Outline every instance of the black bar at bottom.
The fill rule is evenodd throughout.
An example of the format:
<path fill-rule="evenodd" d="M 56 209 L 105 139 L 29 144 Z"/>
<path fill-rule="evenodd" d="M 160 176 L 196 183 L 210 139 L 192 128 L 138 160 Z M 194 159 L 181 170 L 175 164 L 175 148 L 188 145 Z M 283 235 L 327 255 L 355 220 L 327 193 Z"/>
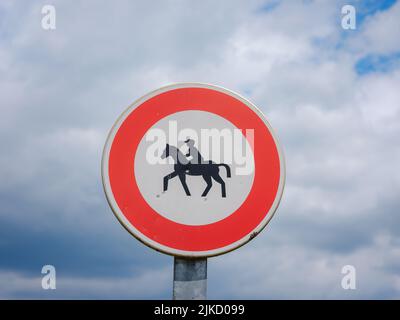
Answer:
<path fill-rule="evenodd" d="M 86 301 L 82 300 L 78 301 L 68 300 L 46 301 L 42 300 L 28 301 L 2 300 L 0 306 L 3 314 L 9 314 L 13 317 L 26 313 L 29 318 L 36 314 L 48 318 L 69 317 L 73 318 L 85 316 L 92 316 L 98 315 L 103 318 L 109 316 L 115 319 L 118 314 L 125 317 L 128 313 L 130 318 L 138 319 L 256 319 L 271 318 L 278 311 L 279 317 L 293 315 L 321 319 L 327 316 L 332 317 L 349 318 L 349 316 L 359 316 L 365 312 L 371 317 L 381 318 L 383 314 L 395 314 L 400 306 L 400 301 L 342 301 L 338 300 L 330 301 L 290 301 L 276 300 L 272 301 L 258 300 L 229 300 L 185 301 L 157 300 L 113 301 L 96 300 Z"/>

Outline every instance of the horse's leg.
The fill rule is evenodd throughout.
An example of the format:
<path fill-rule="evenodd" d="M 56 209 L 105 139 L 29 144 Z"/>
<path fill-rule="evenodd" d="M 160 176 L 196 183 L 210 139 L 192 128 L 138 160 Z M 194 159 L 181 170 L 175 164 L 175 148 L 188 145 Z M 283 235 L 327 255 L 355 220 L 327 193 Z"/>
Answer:
<path fill-rule="evenodd" d="M 186 177 L 185 173 L 180 173 L 179 176 L 179 178 L 184 189 L 187 196 L 191 196 L 190 192 L 186 183 Z"/>
<path fill-rule="evenodd" d="M 213 176 L 214 180 L 215 180 L 219 183 L 221 184 L 222 196 L 223 197 L 225 198 L 226 196 L 226 192 L 225 183 L 218 173 L 214 175 Z"/>
<path fill-rule="evenodd" d="M 207 186 L 202 195 L 202 197 L 208 196 L 207 195 L 212 186 L 212 182 L 211 177 L 210 175 L 203 175 L 203 179 L 206 181 L 207 185 Z"/>
<path fill-rule="evenodd" d="M 168 187 L 168 183 L 169 179 L 171 179 L 178 175 L 179 174 L 175 171 L 167 175 L 163 178 L 163 190 L 164 192 L 167 191 Z"/>

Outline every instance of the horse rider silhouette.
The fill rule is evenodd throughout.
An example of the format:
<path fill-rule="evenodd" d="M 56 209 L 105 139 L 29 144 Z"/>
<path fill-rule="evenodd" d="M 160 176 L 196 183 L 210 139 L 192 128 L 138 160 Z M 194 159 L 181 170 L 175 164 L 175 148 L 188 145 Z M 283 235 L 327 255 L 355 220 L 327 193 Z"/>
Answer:
<path fill-rule="evenodd" d="M 189 189 L 186 183 L 186 175 L 197 176 L 202 176 L 207 185 L 202 195 L 202 197 L 208 196 L 207 195 L 212 186 L 212 179 L 219 183 L 221 186 L 221 191 L 222 197 L 226 198 L 226 190 L 225 183 L 219 174 L 219 167 L 222 166 L 226 169 L 228 178 L 231 178 L 231 171 L 229 166 L 223 163 L 217 164 L 211 161 L 204 161 L 199 151 L 194 146 L 194 141 L 188 138 L 185 142 L 189 147 L 188 156 L 189 154 L 192 158 L 190 162 L 177 147 L 167 144 L 161 156 L 162 159 L 172 157 L 174 161 L 174 171 L 164 177 L 163 182 L 163 192 L 167 191 L 168 187 L 168 181 L 174 177 L 178 176 L 187 196 L 191 196 Z"/>

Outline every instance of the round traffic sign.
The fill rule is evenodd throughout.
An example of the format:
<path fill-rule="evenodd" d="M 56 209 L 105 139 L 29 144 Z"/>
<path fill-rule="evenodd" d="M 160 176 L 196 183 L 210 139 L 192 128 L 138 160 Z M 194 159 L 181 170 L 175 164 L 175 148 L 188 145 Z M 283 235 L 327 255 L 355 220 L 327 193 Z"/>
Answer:
<path fill-rule="evenodd" d="M 102 166 L 103 183 L 108 202 L 117 218 L 130 233 L 147 245 L 159 251 L 176 256 L 203 257 L 218 255 L 235 249 L 252 239 L 265 227 L 278 207 L 283 191 L 285 179 L 284 158 L 276 137 L 262 113 L 250 102 L 232 91 L 212 85 L 196 83 L 182 83 L 167 86 L 149 93 L 132 104 L 118 119 L 109 133 L 103 153 Z"/>

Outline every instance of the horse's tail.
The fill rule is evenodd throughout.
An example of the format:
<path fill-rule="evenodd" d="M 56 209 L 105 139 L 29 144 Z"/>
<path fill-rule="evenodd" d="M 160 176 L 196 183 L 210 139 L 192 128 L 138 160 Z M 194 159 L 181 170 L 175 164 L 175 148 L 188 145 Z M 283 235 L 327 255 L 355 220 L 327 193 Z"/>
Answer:
<path fill-rule="evenodd" d="M 225 168 L 227 172 L 227 177 L 230 178 L 231 176 L 231 172 L 230 167 L 226 164 L 222 163 L 217 165 L 219 166 L 217 167 L 221 166 L 225 167 Z"/>

